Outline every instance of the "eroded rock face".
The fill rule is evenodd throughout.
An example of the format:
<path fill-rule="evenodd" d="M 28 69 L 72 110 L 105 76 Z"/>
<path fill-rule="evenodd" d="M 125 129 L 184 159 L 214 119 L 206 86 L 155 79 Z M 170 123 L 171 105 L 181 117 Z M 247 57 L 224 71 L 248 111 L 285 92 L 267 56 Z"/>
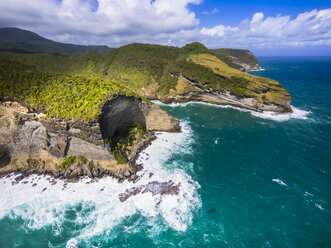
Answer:
<path fill-rule="evenodd" d="M 239 96 L 234 94 L 229 91 L 220 92 L 212 89 L 206 89 L 201 87 L 196 83 L 186 78 L 183 78 L 195 89 L 183 94 L 174 94 L 169 96 L 165 98 L 161 98 L 161 101 L 166 103 L 177 102 L 181 103 L 185 102 L 196 101 L 214 104 L 219 105 L 228 105 L 239 108 L 246 109 L 258 112 L 267 111 L 272 111 L 280 113 L 288 113 L 292 112 L 291 105 L 290 107 L 291 100 L 284 100 L 284 103 L 282 105 L 271 102 L 264 104 L 259 103 L 256 98 L 250 97 L 245 97 Z"/>
<path fill-rule="evenodd" d="M 179 122 L 156 105 L 144 102 L 133 97 L 120 96 L 105 105 L 103 118 L 100 126 L 98 122 L 89 123 L 79 120 L 67 120 L 51 118 L 41 118 L 19 104 L 11 102 L 0 102 L 0 175 L 11 172 L 49 174 L 55 177 L 76 178 L 81 176 L 98 177 L 110 175 L 120 179 L 134 178 L 137 168 L 134 162 L 140 151 L 146 147 L 155 137 L 152 131 L 179 131 Z M 144 136 L 132 149 L 127 163 L 119 165 L 114 158 L 109 147 L 105 145 L 104 137 L 126 133 L 134 124 L 139 124 L 148 131 Z M 60 168 L 61 163 L 67 158 L 75 156 L 76 160 L 66 168 Z"/>
<path fill-rule="evenodd" d="M 74 136 L 72 136 L 68 142 L 69 142 L 69 144 L 67 154 L 69 156 L 83 156 L 92 160 L 113 160 L 113 157 L 110 152 L 107 148 L 103 146 L 99 146 L 92 143 L 86 142 L 87 141 L 81 139 Z"/>
<path fill-rule="evenodd" d="M 174 132 L 178 132 L 179 130 L 179 121 L 168 113 L 160 108 L 159 106 L 155 104 L 151 105 L 150 104 L 142 103 L 142 109 L 145 116 L 146 122 L 146 127 L 148 131 L 159 131 Z"/>
<path fill-rule="evenodd" d="M 121 135 L 127 133 L 135 124 L 139 124 L 146 130 L 146 119 L 142 111 L 141 106 L 141 100 L 131 97 L 120 96 L 115 99 L 107 101 L 102 110 L 102 115 L 100 119 L 100 127 L 103 138 L 110 138 L 114 136 Z"/>
<path fill-rule="evenodd" d="M 110 138 L 114 136 L 123 134 L 125 133 L 136 124 L 138 124 L 148 131 L 179 131 L 179 121 L 160 108 L 158 105 L 144 102 L 142 100 L 132 97 L 119 96 L 115 99 L 109 101 L 104 105 L 103 109 L 103 113 L 100 119 L 100 127 L 103 139 Z"/>
<path fill-rule="evenodd" d="M 251 64 L 245 63 L 241 61 L 237 58 L 232 56 L 229 56 L 233 63 L 238 65 L 242 68 L 239 69 L 244 72 L 252 70 L 259 70 L 260 68 L 259 64 L 257 63 L 258 64 L 250 63 Z M 252 53 L 251 55 L 253 55 Z"/>
<path fill-rule="evenodd" d="M 14 142 L 10 147 L 10 151 L 13 156 L 23 154 L 32 154 L 36 153 L 40 150 L 44 150 L 47 149 L 47 134 L 46 129 L 40 122 L 33 120 L 29 121 L 20 121 L 17 129 L 18 131 L 16 137 L 14 138 Z"/>

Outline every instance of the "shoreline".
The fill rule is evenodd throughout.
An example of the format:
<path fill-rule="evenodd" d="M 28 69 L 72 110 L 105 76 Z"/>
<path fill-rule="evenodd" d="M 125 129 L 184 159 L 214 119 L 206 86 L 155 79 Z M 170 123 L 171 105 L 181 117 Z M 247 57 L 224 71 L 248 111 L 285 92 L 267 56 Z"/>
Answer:
<path fill-rule="evenodd" d="M 192 143 L 193 134 L 188 122 L 184 121 L 180 124 L 182 132 L 175 133 L 155 132 L 156 138 L 139 156 L 137 163 L 143 165 L 143 169 L 136 174 L 140 177 L 135 181 L 125 180 L 121 182 L 109 176 L 98 179 L 83 177 L 76 182 L 53 178 L 47 175 L 31 175 L 16 183 L 15 178 L 20 175 L 9 174 L 7 178 L 1 179 L 0 183 L 2 187 L 0 194 L 6 200 L 2 200 L 0 211 L 0 215 L 4 216 L 14 209 L 19 216 L 21 212 L 21 206 L 30 206 L 26 209 L 31 217 L 31 224 L 40 227 L 51 224 L 53 211 L 47 212 L 38 210 L 42 208 L 57 211 L 64 211 L 66 205 L 74 206 L 78 204 L 89 209 L 93 203 L 94 218 L 90 221 L 94 223 L 107 223 L 111 226 L 116 225 L 117 221 L 140 212 L 153 221 L 160 220 L 168 228 L 179 231 L 185 231 L 191 222 L 195 211 L 201 207 L 201 200 L 198 192 L 199 184 L 182 168 L 173 169 L 167 168 L 168 160 L 175 153 L 190 153 L 194 152 L 186 146 Z M 85 229 L 89 233 L 98 234 L 100 229 L 93 225 L 93 229 Z M 41 222 L 35 223 L 36 214 Z M 106 207 L 107 215 L 103 215 Z M 85 231 L 80 235 L 85 236 Z M 45 219 L 45 215 L 51 217 Z M 159 155 L 160 150 L 164 151 Z"/>
<path fill-rule="evenodd" d="M 119 169 L 118 171 L 114 171 L 99 167 L 91 169 L 86 166 L 82 166 L 83 170 L 77 173 L 71 167 L 70 171 L 74 173 L 67 172 L 68 170 L 57 169 L 23 168 L 25 167 L 15 168 L 5 171 L 0 171 L 0 179 L 13 173 L 18 176 L 16 181 L 21 181 L 22 179 L 31 175 L 41 175 L 50 176 L 55 179 L 67 180 L 69 182 L 76 182 L 85 177 L 86 176 L 92 179 L 98 179 L 109 176 L 120 181 L 128 180 L 129 181 L 133 181 L 137 180 L 137 172 L 143 169 L 143 165 L 136 162 L 139 156 L 157 137 L 154 132 L 150 131 L 148 137 L 140 142 L 129 157 L 129 161 L 127 163 L 130 169 Z M 307 119 L 306 114 L 307 116 L 310 112 L 298 109 L 291 105 L 291 108 L 300 112 L 298 116 L 295 115 L 298 113 L 280 113 L 269 111 L 258 112 L 251 110 L 230 105 L 225 105 L 210 103 L 199 101 L 175 102 L 168 104 L 162 102 L 158 100 L 151 100 L 155 104 L 173 107 L 180 106 L 185 106 L 191 104 L 199 104 L 222 108 L 230 108 L 245 112 L 248 112 L 252 115 L 257 117 L 279 121 L 286 121 L 292 118 Z"/>
<path fill-rule="evenodd" d="M 168 104 L 162 102 L 158 100 L 153 100 L 152 102 L 161 106 L 175 107 L 180 106 L 185 106 L 191 104 L 195 104 L 206 105 L 218 108 L 225 108 L 223 109 L 229 108 L 237 110 L 243 112 L 248 112 L 253 116 L 258 117 L 264 119 L 272 120 L 280 122 L 283 121 L 287 121 L 291 119 L 304 119 L 302 120 L 308 119 L 307 115 L 311 114 L 311 111 L 300 109 L 292 105 L 290 105 L 293 111 L 293 112 L 289 113 L 285 113 L 272 111 L 266 111 L 258 112 L 253 110 L 237 107 L 230 105 L 225 105 L 210 103 L 203 102 L 201 101 L 179 102 L 175 102 Z"/>
<path fill-rule="evenodd" d="M 127 159 L 125 163 L 117 163 L 114 156 L 110 151 L 110 149 L 104 142 L 98 123 L 89 123 L 77 120 L 76 121 L 52 118 L 40 118 L 39 113 L 32 112 L 27 108 L 17 102 L 2 102 L 0 105 L 0 121 L 1 125 L 0 132 L 1 139 L 0 148 L 0 179 L 12 173 L 16 175 L 21 174 L 15 181 L 20 181 L 25 177 L 32 175 L 47 175 L 51 176 L 55 179 L 59 178 L 71 181 L 76 181 L 85 176 L 92 178 L 101 178 L 105 176 L 110 176 L 120 181 L 127 180 L 133 181 L 137 178 L 136 173 L 141 169 L 141 165 L 135 163 L 140 153 L 148 147 L 156 137 L 155 131 L 147 129 L 143 136 L 139 136 L 137 141 L 131 148 L 127 154 Z M 164 121 L 175 119 L 162 110 L 158 107 L 150 107 L 155 117 L 159 117 L 158 113 L 164 114 L 160 118 Z"/>
<path fill-rule="evenodd" d="M 154 132 L 151 132 L 149 136 L 146 139 L 142 140 L 134 152 L 130 157 L 128 163 L 133 170 L 134 171 L 125 170 L 121 170 L 114 172 L 110 170 L 100 168 L 92 169 L 90 170 L 90 174 L 84 167 L 83 174 L 77 175 L 72 175 L 65 170 L 60 169 L 52 170 L 45 170 L 38 168 L 28 169 L 30 168 L 23 168 L 23 167 L 11 170 L 5 171 L 0 171 L 0 179 L 7 177 L 12 174 L 18 177 L 15 177 L 15 181 L 18 182 L 22 181 L 23 179 L 32 175 L 43 176 L 49 176 L 54 179 L 58 179 L 73 183 L 77 182 L 81 179 L 86 177 L 92 180 L 96 179 L 100 179 L 104 177 L 111 177 L 118 180 L 120 183 L 124 180 L 133 181 L 137 180 L 137 172 L 143 169 L 141 164 L 136 163 L 137 160 L 141 152 L 142 152 L 157 138 Z"/>

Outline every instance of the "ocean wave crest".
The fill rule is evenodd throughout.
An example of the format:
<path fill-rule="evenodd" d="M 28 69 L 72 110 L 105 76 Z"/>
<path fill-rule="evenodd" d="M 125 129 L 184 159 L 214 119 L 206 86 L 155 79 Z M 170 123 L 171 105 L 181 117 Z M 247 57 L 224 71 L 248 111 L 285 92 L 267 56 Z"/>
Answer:
<path fill-rule="evenodd" d="M 312 113 L 311 112 L 297 108 L 293 106 L 291 106 L 291 107 L 293 111 L 292 113 L 277 113 L 270 111 L 265 111 L 261 113 L 251 111 L 251 114 L 256 117 L 273 120 L 278 122 L 287 121 L 291 119 L 297 119 L 306 120 L 308 119 L 308 115 Z"/>
<path fill-rule="evenodd" d="M 285 186 L 286 188 L 287 184 L 281 180 L 277 178 L 276 179 L 272 179 L 272 181 L 282 186 Z"/>

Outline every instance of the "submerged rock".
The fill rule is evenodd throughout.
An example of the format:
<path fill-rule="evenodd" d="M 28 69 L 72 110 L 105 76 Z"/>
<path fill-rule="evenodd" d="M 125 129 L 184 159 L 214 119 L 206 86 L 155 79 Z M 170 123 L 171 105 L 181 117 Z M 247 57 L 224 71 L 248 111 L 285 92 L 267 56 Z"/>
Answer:
<path fill-rule="evenodd" d="M 161 195 L 159 196 L 166 195 L 178 195 L 180 186 L 180 183 L 176 185 L 171 180 L 167 182 L 161 182 L 155 181 L 151 182 L 146 185 L 143 185 L 138 187 L 134 187 L 130 189 L 127 189 L 126 192 L 119 194 L 119 198 L 122 203 L 132 196 L 139 194 L 150 193 L 154 196 L 155 195 Z M 159 200 L 162 201 L 162 200 L 163 199 Z"/>

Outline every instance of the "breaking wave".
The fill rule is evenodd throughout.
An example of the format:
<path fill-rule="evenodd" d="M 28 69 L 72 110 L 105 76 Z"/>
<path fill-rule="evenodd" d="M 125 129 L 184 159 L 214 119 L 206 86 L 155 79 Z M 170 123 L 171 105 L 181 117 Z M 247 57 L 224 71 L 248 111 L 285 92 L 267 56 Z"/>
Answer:
<path fill-rule="evenodd" d="M 272 120 L 280 122 L 285 121 L 287 121 L 291 119 L 297 119 L 306 120 L 310 118 L 308 116 L 312 113 L 309 111 L 303 110 L 298 108 L 291 105 L 291 107 L 293 111 L 292 113 L 278 113 L 270 111 L 258 112 L 253 111 L 239 108 L 228 105 L 219 105 L 201 102 L 197 102 L 177 103 L 165 104 L 159 101 L 152 101 L 155 103 L 162 106 L 171 106 L 169 107 L 186 106 L 192 104 L 197 104 L 208 105 L 220 108 L 230 108 L 238 110 L 244 112 L 248 112 L 252 115 L 260 118 Z"/>
<path fill-rule="evenodd" d="M 93 182 L 89 178 L 85 178 L 76 183 L 67 183 L 59 179 L 55 185 L 51 185 L 50 176 L 31 175 L 16 184 L 14 175 L 0 179 L 0 218 L 8 217 L 12 219 L 21 219 L 23 223 L 22 228 L 29 231 L 43 228 L 50 225 L 52 230 L 52 234 L 56 236 L 63 234 L 67 225 L 75 225 L 71 232 L 71 238 L 67 243 L 67 247 L 74 247 L 81 242 L 87 240 L 92 237 L 104 234 L 111 234 L 111 230 L 125 220 L 137 214 L 144 217 L 151 226 L 156 222 L 160 222 L 161 227 L 156 232 L 170 228 L 177 231 L 185 231 L 192 222 L 195 211 L 201 207 L 201 200 L 197 191 L 200 186 L 184 169 L 186 166 L 177 161 L 172 164 L 168 160 L 177 153 L 183 154 L 192 153 L 191 146 L 194 138 L 188 122 L 183 122 L 181 126 L 182 133 L 156 133 L 157 139 L 141 153 L 137 161 L 143 165 L 143 170 L 137 173 L 140 179 L 134 183 L 126 181 L 121 183 L 114 179 L 109 177 Z M 119 200 L 119 195 L 134 187 L 142 187 L 155 182 L 170 182 L 179 186 L 178 194 L 167 194 L 148 192 L 149 191 L 134 195 L 124 201 Z M 131 229 L 139 228 L 139 226 Z"/>

